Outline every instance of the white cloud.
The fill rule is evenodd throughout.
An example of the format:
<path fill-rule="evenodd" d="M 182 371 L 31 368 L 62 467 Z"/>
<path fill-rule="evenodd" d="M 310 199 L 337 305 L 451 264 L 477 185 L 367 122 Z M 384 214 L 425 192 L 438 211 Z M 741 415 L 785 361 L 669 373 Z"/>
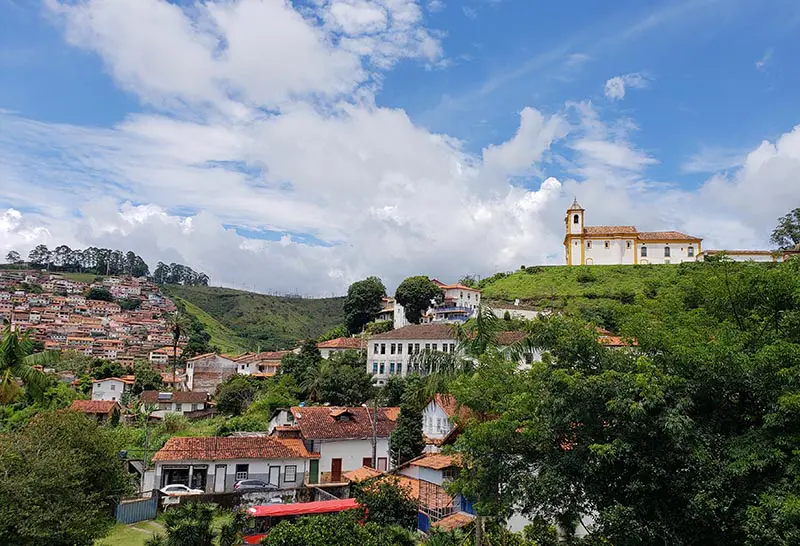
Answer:
<path fill-rule="evenodd" d="M 770 47 L 758 61 L 756 61 L 755 66 L 758 71 L 765 71 L 772 58 L 773 51 Z"/>
<path fill-rule="evenodd" d="M 611 100 L 620 100 L 625 97 L 627 88 L 641 89 L 646 87 L 649 83 L 648 77 L 640 73 L 632 73 L 614 77 L 606 81 L 605 88 L 605 97 Z"/>
<path fill-rule="evenodd" d="M 692 173 L 714 173 L 742 166 L 747 151 L 739 149 L 728 149 L 712 147 L 702 149 L 697 153 L 692 155 L 681 167 L 683 172 Z"/>
<path fill-rule="evenodd" d="M 428 5 L 428 10 L 432 12 L 437 12 L 441 11 L 445 8 L 446 4 L 443 0 L 429 0 Z"/>
<path fill-rule="evenodd" d="M 464 6 L 463 5 L 462 10 L 465 16 L 471 19 L 476 19 L 478 15 L 476 10 L 473 8 L 468 6 Z"/>

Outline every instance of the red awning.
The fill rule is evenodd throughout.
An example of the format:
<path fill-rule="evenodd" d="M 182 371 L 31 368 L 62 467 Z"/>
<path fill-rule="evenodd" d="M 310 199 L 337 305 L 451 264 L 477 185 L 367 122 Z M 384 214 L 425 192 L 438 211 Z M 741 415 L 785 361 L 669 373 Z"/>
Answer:
<path fill-rule="evenodd" d="M 260 505 L 249 508 L 246 512 L 249 516 L 260 517 L 275 517 L 295 515 L 321 514 L 341 511 L 359 508 L 359 504 L 353 498 L 349 499 L 303 503 L 280 504 L 268 505 Z"/>

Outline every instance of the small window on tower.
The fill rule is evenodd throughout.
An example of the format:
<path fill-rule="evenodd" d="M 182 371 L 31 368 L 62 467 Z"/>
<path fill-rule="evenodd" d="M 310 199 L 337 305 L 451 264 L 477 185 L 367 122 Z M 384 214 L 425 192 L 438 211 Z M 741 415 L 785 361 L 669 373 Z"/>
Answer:
<path fill-rule="evenodd" d="M 604 247 L 607 249 L 608 249 L 610 245 L 609 241 L 605 241 L 604 243 Z"/>
<path fill-rule="evenodd" d="M 576 213 L 573 217 L 573 223 L 575 224 L 579 224 L 579 215 L 577 214 Z"/>
<path fill-rule="evenodd" d="M 631 243 L 632 242 L 628 241 L 626 243 L 626 248 L 629 249 L 631 248 Z"/>
<path fill-rule="evenodd" d="M 591 241 L 587 241 L 587 248 L 591 249 L 592 247 L 592 243 Z"/>

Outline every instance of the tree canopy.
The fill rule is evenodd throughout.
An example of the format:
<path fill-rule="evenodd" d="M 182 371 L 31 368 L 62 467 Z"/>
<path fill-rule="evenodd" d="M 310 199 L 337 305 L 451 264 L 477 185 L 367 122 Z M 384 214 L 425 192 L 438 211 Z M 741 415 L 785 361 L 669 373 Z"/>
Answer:
<path fill-rule="evenodd" d="M 395 293 L 395 298 L 398 303 L 403 306 L 406 319 L 411 323 L 419 323 L 424 312 L 430 307 L 432 302 L 441 302 L 443 298 L 443 292 L 426 276 L 414 276 L 405 279 L 398 287 Z"/>
<path fill-rule="evenodd" d="M 382 281 L 377 277 L 372 276 L 363 280 L 352 283 L 349 287 L 343 304 L 345 317 L 345 324 L 350 333 L 355 334 L 361 332 L 364 327 L 375 318 L 382 308 L 382 298 L 386 296 L 386 289 Z"/>
<path fill-rule="evenodd" d="M 776 227 L 771 234 L 771 242 L 779 248 L 783 250 L 790 249 L 800 244 L 800 208 L 795 208 L 784 216 L 779 219 Z"/>
<path fill-rule="evenodd" d="M 92 247 L 83 250 L 71 248 L 65 245 L 60 245 L 51 251 L 46 245 L 40 244 L 29 252 L 28 261 L 31 266 L 41 268 L 58 271 L 93 273 L 99 275 L 130 275 L 136 277 L 149 276 L 149 267 L 143 259 L 132 251 L 122 252 L 124 251 Z"/>
<path fill-rule="evenodd" d="M 620 320 L 622 338 L 635 339 L 637 344 L 613 351 L 598 343 L 596 331 L 582 320 L 554 316 L 533 322 L 528 341 L 544 351 L 544 359 L 525 371 L 491 352 L 483 355 L 474 374 L 457 378 L 451 387 L 458 401 L 473 410 L 473 415 L 455 446 L 464 456 L 465 468 L 455 484 L 485 516 L 507 517 L 515 509 L 559 523 L 566 529 L 574 527 L 579 514 L 592 514 L 596 522 L 591 533 L 616 545 L 685 544 L 794 544 L 800 540 L 800 453 L 797 449 L 800 430 L 800 260 L 772 266 L 728 262 L 680 265 L 680 278 L 672 287 L 662 288 L 657 299 L 642 298 L 626 308 Z"/>

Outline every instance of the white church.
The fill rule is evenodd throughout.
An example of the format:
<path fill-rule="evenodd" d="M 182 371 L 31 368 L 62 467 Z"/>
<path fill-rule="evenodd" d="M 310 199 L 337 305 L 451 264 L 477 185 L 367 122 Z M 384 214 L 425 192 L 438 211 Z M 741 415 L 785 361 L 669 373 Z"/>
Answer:
<path fill-rule="evenodd" d="M 567 265 L 607 265 L 630 264 L 666 264 L 698 261 L 702 252 L 702 239 L 676 231 L 641 232 L 634 226 L 585 226 L 585 211 L 575 199 L 567 211 L 565 222 L 566 232 L 564 241 Z"/>

